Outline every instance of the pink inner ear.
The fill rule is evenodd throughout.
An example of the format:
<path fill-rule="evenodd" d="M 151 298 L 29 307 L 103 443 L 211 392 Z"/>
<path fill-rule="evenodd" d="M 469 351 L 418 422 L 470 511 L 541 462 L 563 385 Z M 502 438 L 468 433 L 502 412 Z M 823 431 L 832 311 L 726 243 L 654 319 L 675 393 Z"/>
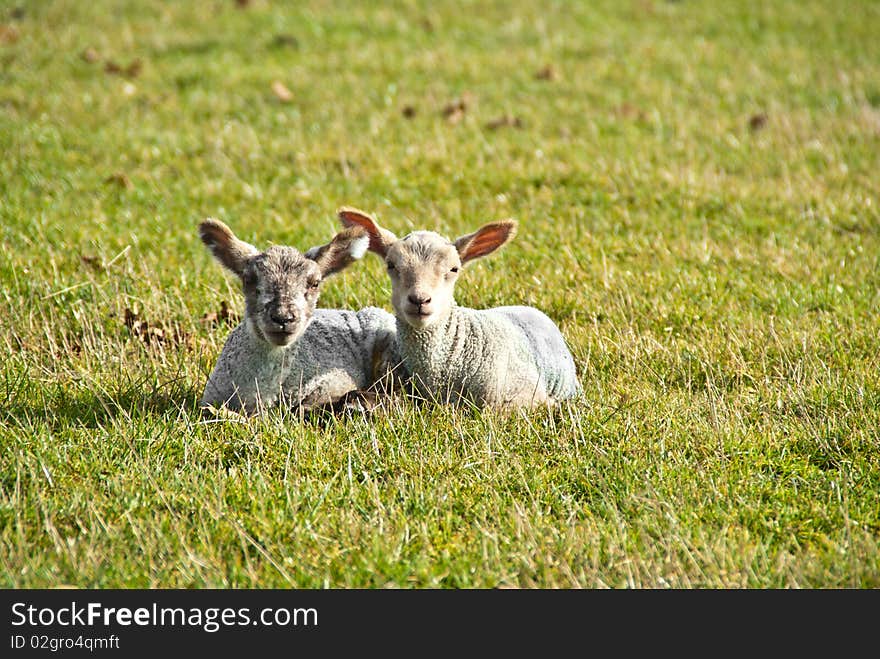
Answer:
<path fill-rule="evenodd" d="M 369 237 L 369 250 L 384 255 L 387 247 L 386 243 L 382 235 L 382 231 L 373 219 L 361 213 L 352 210 L 345 209 L 338 211 L 338 215 L 343 224 L 349 227 L 354 226 L 359 226 L 366 230 Z"/>
<path fill-rule="evenodd" d="M 349 210 L 341 210 L 338 214 L 343 223 L 349 226 L 360 226 L 370 232 L 378 232 L 378 228 L 374 220 L 365 215 Z"/>
<path fill-rule="evenodd" d="M 381 236 L 380 235 L 369 232 L 369 247 L 370 251 L 384 255 L 386 251 L 386 246 Z"/>
<path fill-rule="evenodd" d="M 465 252 L 462 256 L 462 260 L 469 260 L 487 255 L 505 243 L 510 235 L 513 229 L 510 225 L 495 225 L 480 230 L 467 246 Z"/>
<path fill-rule="evenodd" d="M 213 224 L 204 223 L 200 228 L 201 238 L 207 245 L 212 246 L 226 247 L 230 243 L 231 237 L 228 231 L 224 231 L 221 227 Z"/>

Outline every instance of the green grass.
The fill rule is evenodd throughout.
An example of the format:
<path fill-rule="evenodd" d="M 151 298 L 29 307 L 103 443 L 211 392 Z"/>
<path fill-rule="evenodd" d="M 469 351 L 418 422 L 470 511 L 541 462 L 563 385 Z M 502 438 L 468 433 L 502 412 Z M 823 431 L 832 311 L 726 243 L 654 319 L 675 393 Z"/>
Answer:
<path fill-rule="evenodd" d="M 880 6 L 873 2 L 508 2 L 286 3 L 255 0 L 244 10 L 232 2 L 0 2 L 0 350 L 0 585 L 108 587 L 880 587 L 880 39 Z M 372 421 L 342 420 L 321 428 L 280 412 L 251 424 L 200 422 L 196 402 L 230 327 L 200 322 L 225 301 L 240 309 L 238 288 L 197 239 L 197 222 L 216 215 L 249 241 L 311 247 L 335 232 L 334 210 L 343 203 L 365 208 L 396 233 L 426 227 L 453 237 L 505 216 L 521 222 L 515 242 L 464 273 L 457 297 L 465 305 L 535 304 L 560 324 L 576 358 L 585 399 L 558 411 L 504 416 L 464 409 L 393 407 Z M 325 285 L 322 306 L 389 306 L 389 284 L 378 259 L 369 257 Z M 127 308 L 165 334 L 149 343 L 125 326 Z M 471 100 L 460 122 L 446 121 L 442 107 L 463 94 Z M 137 58 L 143 69 L 133 78 L 105 73 L 107 60 L 125 67 Z M 507 113 L 522 124 L 490 130 L 485 124 Z M 284 104 L 270 90 L 277 79 L 294 98 Z M 555 80 L 534 76 L 550 64 Z"/>

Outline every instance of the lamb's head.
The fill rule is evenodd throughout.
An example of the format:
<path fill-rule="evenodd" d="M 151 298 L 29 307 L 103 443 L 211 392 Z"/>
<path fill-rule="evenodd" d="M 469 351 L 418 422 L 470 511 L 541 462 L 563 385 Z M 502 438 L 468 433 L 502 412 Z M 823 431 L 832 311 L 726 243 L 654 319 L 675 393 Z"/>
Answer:
<path fill-rule="evenodd" d="M 311 248 L 304 254 L 290 246 L 275 246 L 263 251 L 237 238 L 226 224 L 210 217 L 199 225 L 200 238 L 222 264 L 240 278 L 246 302 L 246 319 L 254 335 L 274 346 L 285 346 L 294 342 L 303 334 L 314 312 L 323 279 L 347 266 L 366 252 L 369 238 L 363 229 L 355 227 L 340 232 L 327 244 Z"/>
<path fill-rule="evenodd" d="M 344 207 L 337 212 L 344 226 L 364 229 L 369 237 L 369 249 L 385 260 L 392 286 L 392 305 L 397 316 L 414 328 L 425 328 L 448 315 L 454 303 L 454 288 L 461 268 L 470 261 L 489 254 L 513 238 L 516 230 L 516 222 L 509 220 L 486 224 L 475 232 L 451 241 L 432 231 L 415 231 L 399 239 L 391 232 L 383 228 L 368 214 L 353 208 Z"/>

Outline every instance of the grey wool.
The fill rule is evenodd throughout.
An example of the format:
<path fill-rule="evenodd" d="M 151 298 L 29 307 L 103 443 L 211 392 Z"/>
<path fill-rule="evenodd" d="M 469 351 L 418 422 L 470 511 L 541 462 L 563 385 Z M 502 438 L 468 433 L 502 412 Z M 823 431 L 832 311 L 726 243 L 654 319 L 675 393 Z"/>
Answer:
<path fill-rule="evenodd" d="M 468 403 L 499 408 L 529 408 L 574 398 L 582 394 L 573 357 L 559 329 L 549 317 L 535 307 L 509 306 L 480 310 L 457 306 L 454 299 L 454 286 L 462 266 L 472 260 L 489 254 L 512 238 L 517 226 L 511 221 L 491 223 L 453 242 L 432 231 L 414 231 L 400 240 L 364 212 L 344 207 L 338 214 L 345 227 L 363 227 L 370 236 L 369 249 L 385 259 L 392 284 L 392 305 L 395 311 L 400 353 L 415 390 L 421 396 L 439 402 Z"/>
<path fill-rule="evenodd" d="M 316 308 L 321 282 L 328 276 L 341 270 L 365 253 L 368 238 L 362 230 L 339 232 L 329 244 L 310 249 L 304 254 L 289 246 L 274 246 L 263 252 L 239 239 L 219 220 L 209 219 L 199 225 L 200 237 L 219 261 L 241 279 L 246 302 L 244 320 L 230 333 L 206 385 L 201 401 L 203 407 L 225 409 L 250 415 L 276 405 L 307 409 L 336 401 L 349 392 L 391 385 L 400 363 L 394 316 L 379 308 L 368 307 L 359 311 Z"/>

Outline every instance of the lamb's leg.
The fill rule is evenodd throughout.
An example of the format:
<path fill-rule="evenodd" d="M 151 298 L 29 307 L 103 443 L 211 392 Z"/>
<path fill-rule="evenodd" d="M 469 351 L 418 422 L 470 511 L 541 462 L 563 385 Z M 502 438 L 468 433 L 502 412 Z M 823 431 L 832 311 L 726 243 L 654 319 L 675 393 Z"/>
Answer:
<path fill-rule="evenodd" d="M 353 376 L 343 369 L 333 369 L 313 379 L 309 383 L 308 391 L 301 391 L 300 406 L 305 409 L 326 405 L 331 405 L 350 392 L 359 389 L 359 384 Z"/>

